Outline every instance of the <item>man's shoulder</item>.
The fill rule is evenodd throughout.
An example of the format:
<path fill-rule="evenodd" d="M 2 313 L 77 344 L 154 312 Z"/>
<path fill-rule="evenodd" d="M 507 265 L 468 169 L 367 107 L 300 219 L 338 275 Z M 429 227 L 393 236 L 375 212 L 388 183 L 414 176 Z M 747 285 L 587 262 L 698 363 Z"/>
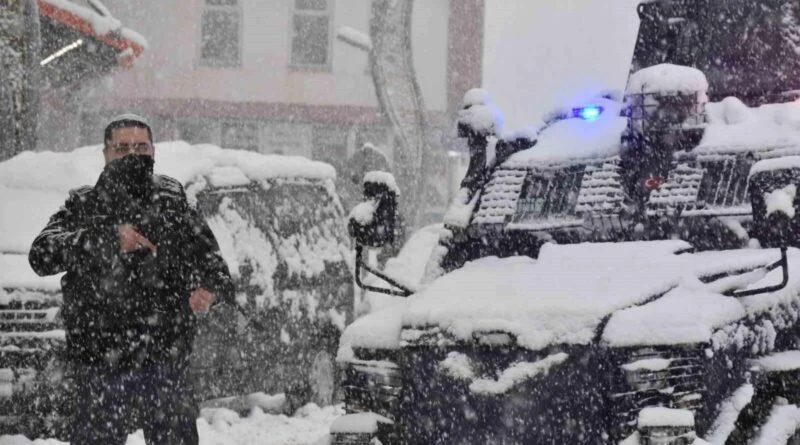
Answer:
<path fill-rule="evenodd" d="M 183 185 L 178 180 L 168 176 L 160 174 L 155 174 L 154 176 L 155 182 L 160 190 L 171 191 L 181 193 L 179 192 L 183 192 Z"/>
<path fill-rule="evenodd" d="M 84 202 L 93 198 L 94 192 L 94 187 L 89 185 L 85 185 L 80 187 L 69 190 L 68 198 L 67 199 L 67 203 L 75 203 Z"/>
<path fill-rule="evenodd" d="M 180 181 L 168 176 L 159 174 L 155 174 L 154 179 L 158 192 L 163 195 L 164 194 L 173 198 L 185 199 L 185 193 L 184 188 Z"/>

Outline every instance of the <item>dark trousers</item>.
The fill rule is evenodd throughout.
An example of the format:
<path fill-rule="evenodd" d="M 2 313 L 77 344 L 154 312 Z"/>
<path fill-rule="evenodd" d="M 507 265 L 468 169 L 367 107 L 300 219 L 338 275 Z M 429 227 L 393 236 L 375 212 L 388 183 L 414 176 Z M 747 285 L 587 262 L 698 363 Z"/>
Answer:
<path fill-rule="evenodd" d="M 197 445 L 199 441 L 196 423 L 198 415 L 198 409 L 187 374 L 186 365 L 154 364 L 123 371 L 106 369 L 99 367 L 77 365 L 74 371 L 75 397 L 75 407 L 71 441 L 71 445 L 124 445 L 128 434 L 139 428 L 143 428 L 146 444 L 151 445 Z"/>

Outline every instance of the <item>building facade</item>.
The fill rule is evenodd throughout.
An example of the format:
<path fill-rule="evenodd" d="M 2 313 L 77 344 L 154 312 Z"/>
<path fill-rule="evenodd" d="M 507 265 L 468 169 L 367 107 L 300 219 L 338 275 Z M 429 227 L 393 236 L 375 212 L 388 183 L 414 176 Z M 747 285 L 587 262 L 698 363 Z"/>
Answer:
<path fill-rule="evenodd" d="M 338 33 L 358 30 L 368 34 L 372 0 L 137 0 L 108 0 L 104 2 L 117 18 L 146 36 L 150 44 L 131 69 L 117 72 L 100 85 L 81 95 L 80 111 L 66 118 L 76 120 L 78 145 L 98 143 L 104 121 L 115 113 L 134 109 L 155 121 L 156 140 L 182 139 L 194 143 L 210 142 L 224 147 L 304 156 L 329 162 L 338 166 L 365 142 L 372 142 L 391 160 L 391 131 L 378 106 L 369 66 L 368 53 L 336 38 Z M 466 90 L 481 83 L 484 0 L 417 0 L 414 4 L 412 23 L 412 44 L 415 68 L 432 127 L 432 149 L 444 149 L 452 140 L 452 119 Z"/>

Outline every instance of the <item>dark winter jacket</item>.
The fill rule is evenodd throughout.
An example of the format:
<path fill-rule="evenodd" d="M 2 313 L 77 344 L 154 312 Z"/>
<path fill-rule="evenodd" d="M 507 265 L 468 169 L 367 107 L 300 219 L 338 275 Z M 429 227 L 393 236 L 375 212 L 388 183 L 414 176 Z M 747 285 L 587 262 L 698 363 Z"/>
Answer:
<path fill-rule="evenodd" d="M 63 302 L 62 312 L 66 330 L 68 358 L 81 363 L 125 367 L 164 362 L 185 357 L 190 352 L 195 326 L 195 316 L 188 307 L 189 294 L 194 288 L 202 287 L 217 294 L 217 302 L 233 299 L 233 286 L 228 268 L 221 256 L 216 240 L 202 217 L 189 206 L 182 185 L 171 177 L 152 175 L 152 188 L 139 200 L 131 201 L 128 196 L 120 197 L 117 190 L 102 177 L 96 185 L 73 190 L 63 207 L 53 215 L 45 228 L 33 243 L 28 260 L 36 273 L 44 276 L 67 271 L 62 280 Z M 117 225 L 131 223 L 158 248 L 156 255 L 146 251 L 120 252 Z"/>

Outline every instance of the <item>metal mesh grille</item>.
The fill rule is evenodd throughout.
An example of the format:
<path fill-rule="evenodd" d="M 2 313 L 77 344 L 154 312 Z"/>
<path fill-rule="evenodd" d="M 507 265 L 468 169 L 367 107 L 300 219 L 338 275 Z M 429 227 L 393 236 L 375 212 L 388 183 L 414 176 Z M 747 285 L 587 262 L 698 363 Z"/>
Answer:
<path fill-rule="evenodd" d="M 703 202 L 706 206 L 717 207 L 729 207 L 747 204 L 747 185 L 748 173 L 754 162 L 754 159 L 740 156 L 726 156 L 711 160 L 702 161 L 698 163 L 705 171 L 698 195 L 698 201 Z"/>
<path fill-rule="evenodd" d="M 557 170 L 532 170 L 525 179 L 513 222 L 522 222 L 555 216 L 575 215 L 575 208 L 577 204 L 585 167 L 580 165 Z"/>
<path fill-rule="evenodd" d="M 706 390 L 703 382 L 705 377 L 704 356 L 702 350 L 686 349 L 674 349 L 667 351 L 659 351 L 648 347 L 634 352 L 626 358 L 626 362 L 620 364 L 621 380 L 609 397 L 616 407 L 614 423 L 623 434 L 628 434 L 635 428 L 639 412 L 644 408 L 658 406 L 696 411 L 701 408 L 706 396 Z M 645 361 L 662 360 L 665 365 L 655 367 L 644 365 Z"/>

